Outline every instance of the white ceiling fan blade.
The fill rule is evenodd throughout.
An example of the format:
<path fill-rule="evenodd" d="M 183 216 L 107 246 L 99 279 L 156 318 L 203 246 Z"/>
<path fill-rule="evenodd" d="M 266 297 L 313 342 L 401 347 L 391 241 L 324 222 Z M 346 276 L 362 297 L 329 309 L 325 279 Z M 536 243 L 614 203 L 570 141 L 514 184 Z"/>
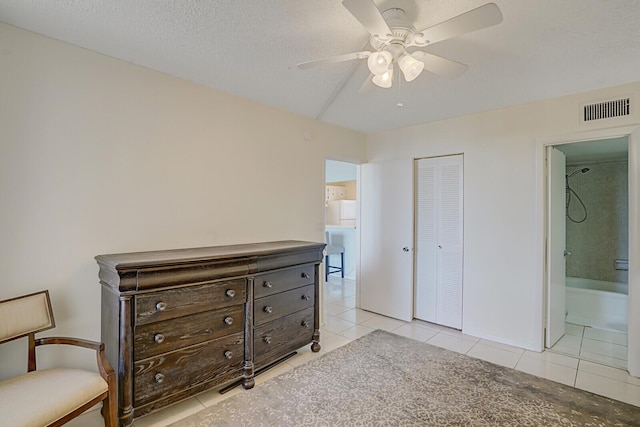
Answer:
<path fill-rule="evenodd" d="M 316 60 L 300 63 L 296 66 L 301 69 L 305 69 L 313 67 L 331 64 L 348 61 L 356 59 L 364 59 L 368 57 L 371 53 L 370 51 L 361 51 L 347 54 L 339 55 Z"/>
<path fill-rule="evenodd" d="M 373 1 L 374 0 L 344 0 L 342 3 L 345 8 L 374 36 L 384 38 L 391 34 L 391 30 Z"/>
<path fill-rule="evenodd" d="M 468 68 L 468 66 L 436 55 L 421 51 L 417 51 L 410 54 L 417 60 L 422 61 L 425 65 L 425 69 L 436 74 L 450 78 L 456 78 L 465 72 Z"/>
<path fill-rule="evenodd" d="M 373 76 L 375 75 L 371 73 L 369 75 L 360 87 L 358 91 L 358 93 L 362 94 L 371 92 L 376 87 L 372 81 Z"/>
<path fill-rule="evenodd" d="M 501 11 L 495 3 L 489 3 L 484 5 L 426 29 L 421 31 L 422 37 L 417 37 L 417 44 L 431 44 L 485 28 L 501 23 L 503 19 Z"/>

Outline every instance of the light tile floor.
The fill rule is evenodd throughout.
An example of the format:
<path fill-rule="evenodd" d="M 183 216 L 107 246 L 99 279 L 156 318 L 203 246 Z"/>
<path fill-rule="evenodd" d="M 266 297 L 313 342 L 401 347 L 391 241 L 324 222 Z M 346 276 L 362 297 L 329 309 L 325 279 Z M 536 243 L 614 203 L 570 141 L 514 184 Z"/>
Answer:
<path fill-rule="evenodd" d="M 598 363 L 616 368 L 627 370 L 627 334 L 623 333 L 598 329 L 572 324 L 566 324 L 565 335 L 548 351 L 568 355 L 583 360 Z"/>
<path fill-rule="evenodd" d="M 287 360 L 276 367 L 256 377 L 257 385 L 265 381 L 377 329 L 382 329 L 417 340 L 521 371 L 631 404 L 640 407 L 640 379 L 632 377 L 624 370 L 586 360 L 581 353 L 603 353 L 599 346 L 586 340 L 610 343 L 608 356 L 620 356 L 618 346 L 626 345 L 626 339 L 615 334 L 608 335 L 582 327 L 568 326 L 567 338 L 560 347 L 562 353 L 546 351 L 539 353 L 466 335 L 456 330 L 421 321 L 404 322 L 355 308 L 355 283 L 347 279 L 331 278 L 325 286 L 325 295 L 323 311 L 324 325 L 321 329 L 321 352 L 311 353 L 309 345 L 299 350 L 297 355 Z M 135 420 L 135 427 L 162 427 L 237 394 L 251 392 L 238 387 L 223 395 L 214 390 L 206 392 L 160 411 Z M 94 410 L 85 414 L 68 424 L 73 427 L 96 427 L 104 425 L 98 410 Z"/>

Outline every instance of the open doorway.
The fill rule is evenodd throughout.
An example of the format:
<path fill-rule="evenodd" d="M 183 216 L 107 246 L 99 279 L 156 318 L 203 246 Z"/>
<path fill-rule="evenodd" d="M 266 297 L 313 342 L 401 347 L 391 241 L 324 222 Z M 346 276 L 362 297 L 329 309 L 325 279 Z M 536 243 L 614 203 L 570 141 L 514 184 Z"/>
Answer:
<path fill-rule="evenodd" d="M 629 200 L 628 136 L 615 138 L 560 144 L 548 147 L 547 156 L 548 167 L 547 216 L 547 276 L 548 286 L 546 347 L 551 351 L 627 370 L 628 346 L 628 328 Z"/>
<path fill-rule="evenodd" d="M 342 161 L 326 160 L 325 167 L 325 240 L 327 247 L 323 273 L 325 280 L 325 297 L 327 302 L 348 308 L 354 308 L 356 304 L 357 262 L 359 254 L 358 241 L 358 213 L 359 209 L 358 196 L 358 186 L 359 165 Z"/>

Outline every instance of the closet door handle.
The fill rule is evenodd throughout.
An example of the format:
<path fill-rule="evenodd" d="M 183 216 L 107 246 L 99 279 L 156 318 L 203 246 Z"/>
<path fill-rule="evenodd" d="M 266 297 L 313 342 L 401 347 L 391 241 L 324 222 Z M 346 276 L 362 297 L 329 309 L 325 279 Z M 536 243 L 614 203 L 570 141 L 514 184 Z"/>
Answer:
<path fill-rule="evenodd" d="M 409 252 L 409 248 L 405 246 L 402 250 L 405 252 Z"/>

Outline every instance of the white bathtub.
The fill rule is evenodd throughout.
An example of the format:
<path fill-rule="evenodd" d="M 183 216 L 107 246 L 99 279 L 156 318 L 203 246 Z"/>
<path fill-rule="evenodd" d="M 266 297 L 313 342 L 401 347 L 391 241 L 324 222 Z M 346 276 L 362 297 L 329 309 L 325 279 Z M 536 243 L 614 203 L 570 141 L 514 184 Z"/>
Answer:
<path fill-rule="evenodd" d="M 566 300 L 567 322 L 582 325 L 603 329 L 623 332 L 627 332 L 628 318 L 628 285 L 623 283 L 610 282 L 571 277 L 566 277 Z"/>

